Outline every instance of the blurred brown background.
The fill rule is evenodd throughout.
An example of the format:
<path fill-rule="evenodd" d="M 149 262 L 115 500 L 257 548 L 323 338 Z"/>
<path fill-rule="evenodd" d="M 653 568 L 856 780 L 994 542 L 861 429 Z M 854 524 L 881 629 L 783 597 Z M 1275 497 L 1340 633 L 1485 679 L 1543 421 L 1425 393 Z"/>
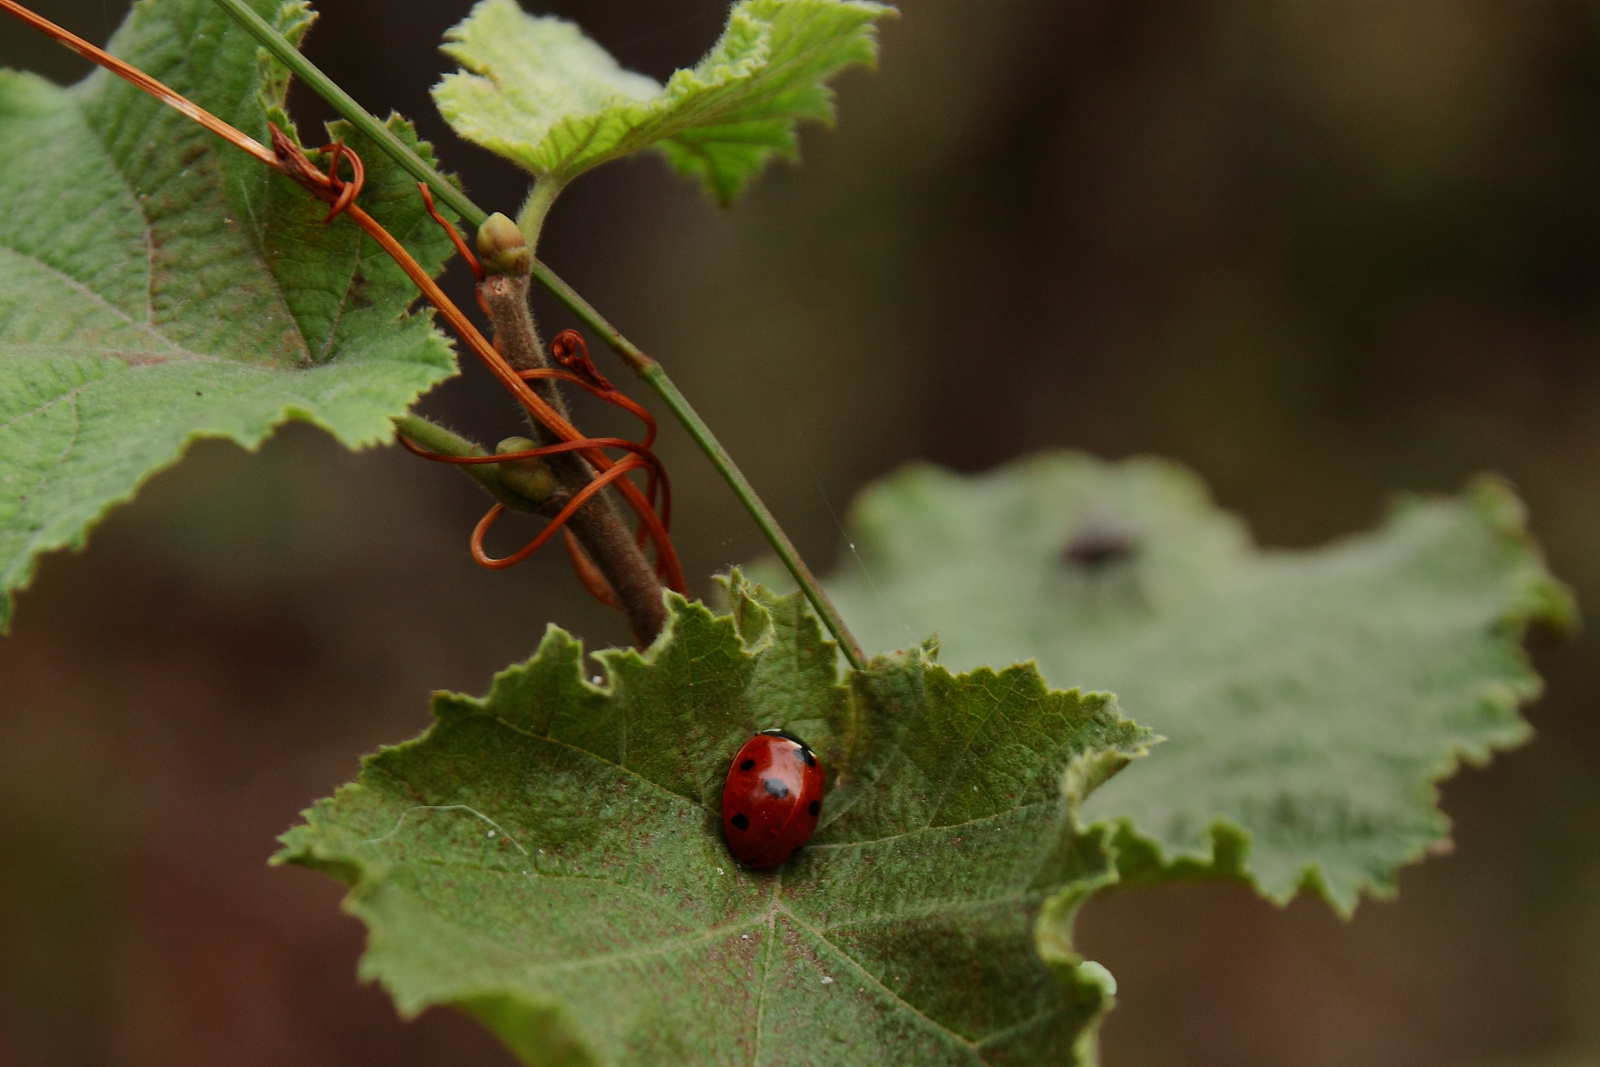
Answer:
<path fill-rule="evenodd" d="M 841 513 L 857 487 L 914 456 L 973 471 L 1050 444 L 1170 455 L 1198 469 L 1269 545 L 1308 545 L 1371 523 L 1395 488 L 1451 492 L 1474 470 L 1497 469 L 1520 485 L 1557 572 L 1600 603 L 1600 8 L 1587 0 L 913 0 L 885 33 L 881 72 L 843 78 L 839 130 L 806 132 L 803 168 L 777 167 L 729 214 L 647 160 L 586 177 L 554 212 L 543 256 L 674 372 L 820 569 L 838 557 Z M 207 444 L 109 519 L 83 555 L 48 558 L 0 648 L 0 1064 L 509 1064 L 475 1027 L 443 1011 L 402 1024 L 380 992 L 353 978 L 363 936 L 322 876 L 262 864 L 299 809 L 353 775 L 359 754 L 422 729 L 431 688 L 479 690 L 556 620 L 599 644 L 627 640 L 621 623 L 587 601 L 556 551 L 504 575 L 475 569 L 464 547 L 481 502 L 463 478 L 394 450 L 346 455 L 315 431 L 289 427 L 257 455 Z M 1538 740 L 1445 788 L 1459 850 L 1405 873 L 1398 903 L 1366 903 L 1348 926 L 1308 901 L 1278 911 L 1232 886 L 1185 887 L 1097 901 L 1082 921 L 1082 946 L 1116 973 L 1124 993 L 1103 1037 L 1106 1065 L 1487 1065 L 1600 1063 L 1600 672 L 1589 636 L 1538 652 L 1550 695 L 1531 710 Z M 327 0 L 308 52 L 368 106 L 413 115 L 481 203 L 515 209 L 522 182 L 509 166 L 452 138 L 425 95 L 446 64 L 434 46 L 469 0 Z M 659 77 L 696 59 L 721 27 L 717 0 L 551 0 L 632 66 Z M 693 576 L 761 555 L 761 541 L 699 455 L 670 427 L 664 452 L 680 488 L 679 547 Z M 471 370 L 427 399 L 425 409 L 492 441 L 517 424 L 485 375 Z M 0 62 L 76 79 L 84 64 L 11 24 L 0 25 Z M 39 10 L 100 41 L 122 17 L 124 0 L 39 1 Z M 326 115 L 302 94 L 302 123 Z"/>

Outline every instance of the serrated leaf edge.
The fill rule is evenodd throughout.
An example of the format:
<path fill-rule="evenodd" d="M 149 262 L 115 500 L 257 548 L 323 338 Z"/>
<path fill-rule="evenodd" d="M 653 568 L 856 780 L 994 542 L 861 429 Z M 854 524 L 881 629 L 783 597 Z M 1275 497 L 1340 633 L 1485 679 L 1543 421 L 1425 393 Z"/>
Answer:
<path fill-rule="evenodd" d="M 1506 734 L 1477 745 L 1453 743 L 1427 771 L 1425 792 L 1420 798 L 1436 816 L 1437 836 L 1409 851 L 1387 879 L 1370 874 L 1358 880 L 1349 894 L 1332 891 L 1320 863 L 1306 863 L 1284 891 L 1270 892 L 1249 868 L 1252 834 L 1227 816 L 1215 816 L 1207 825 L 1204 846 L 1191 850 L 1168 850 L 1160 840 L 1141 831 L 1130 816 L 1105 821 L 1109 846 L 1118 855 L 1137 849 L 1149 853 L 1158 865 L 1155 871 L 1136 870 L 1105 884 L 1102 891 L 1170 882 L 1221 878 L 1238 881 L 1281 908 L 1303 891 L 1320 899 L 1345 921 L 1351 919 L 1362 897 L 1386 901 L 1397 897 L 1399 871 L 1448 845 L 1449 818 L 1439 810 L 1440 784 L 1465 766 L 1482 767 L 1498 752 L 1517 748 L 1532 738 L 1533 730 L 1518 712 L 1541 695 L 1545 686 L 1522 644 L 1530 628 L 1540 624 L 1563 636 L 1578 626 L 1578 611 L 1572 589 L 1547 571 L 1542 550 L 1528 529 L 1526 508 L 1505 479 L 1489 474 L 1472 478 L 1461 497 L 1498 538 L 1523 550 L 1525 563 L 1505 592 L 1506 606 L 1493 624 L 1496 634 L 1510 647 L 1521 669 L 1519 679 L 1486 683 L 1476 695 L 1477 702 L 1504 720 Z M 1408 510 L 1426 503 L 1429 498 L 1407 493 L 1392 503 L 1385 525 Z"/>

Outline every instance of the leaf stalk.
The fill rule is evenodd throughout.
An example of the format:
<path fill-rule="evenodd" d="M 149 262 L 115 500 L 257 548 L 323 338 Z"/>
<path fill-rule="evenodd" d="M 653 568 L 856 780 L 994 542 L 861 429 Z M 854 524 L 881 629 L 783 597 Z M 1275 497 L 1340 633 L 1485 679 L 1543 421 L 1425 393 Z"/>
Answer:
<path fill-rule="evenodd" d="M 435 454 L 459 458 L 489 458 L 489 454 L 475 443 L 421 416 L 410 412 L 391 419 L 402 441 L 410 441 Z M 475 481 L 497 501 L 514 510 L 531 514 L 543 514 L 538 503 L 513 491 L 504 484 L 497 464 L 483 463 L 458 466 L 460 470 Z"/>
<path fill-rule="evenodd" d="M 565 188 L 565 184 L 549 178 L 543 178 L 536 181 L 530 190 L 518 215 L 517 224 L 528 244 L 529 249 L 536 253 L 538 242 L 546 216 L 556 199 Z"/>

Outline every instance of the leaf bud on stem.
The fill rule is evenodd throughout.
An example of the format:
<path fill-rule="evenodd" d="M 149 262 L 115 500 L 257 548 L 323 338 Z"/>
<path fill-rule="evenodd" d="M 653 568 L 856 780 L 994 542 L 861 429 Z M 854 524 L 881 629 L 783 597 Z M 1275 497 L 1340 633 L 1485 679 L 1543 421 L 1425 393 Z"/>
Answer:
<path fill-rule="evenodd" d="M 477 231 L 476 243 L 483 270 L 489 274 L 527 275 L 531 269 L 532 257 L 525 239 L 516 224 L 503 213 L 496 212 L 488 217 Z"/>
<path fill-rule="evenodd" d="M 535 456 L 496 464 L 501 483 L 508 489 L 534 502 L 543 502 L 552 496 L 558 488 L 557 480 L 546 463 Z M 539 446 L 532 440 L 525 437 L 509 437 L 499 442 L 495 449 L 496 456 L 533 450 Z"/>

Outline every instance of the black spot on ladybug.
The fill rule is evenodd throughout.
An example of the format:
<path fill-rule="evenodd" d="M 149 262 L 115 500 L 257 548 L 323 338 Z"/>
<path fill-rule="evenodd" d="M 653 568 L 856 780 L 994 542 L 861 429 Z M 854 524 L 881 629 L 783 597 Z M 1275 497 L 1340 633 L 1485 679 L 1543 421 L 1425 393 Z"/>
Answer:
<path fill-rule="evenodd" d="M 818 764 L 815 756 L 809 748 L 802 749 L 804 759 L 808 766 L 814 767 Z"/>
<path fill-rule="evenodd" d="M 739 766 L 740 771 L 749 771 L 753 769 L 755 765 L 754 759 L 745 759 Z"/>
<path fill-rule="evenodd" d="M 789 792 L 788 786 L 783 782 L 774 778 L 768 778 L 764 780 L 763 784 L 768 793 L 777 798 L 784 798 L 788 796 Z"/>
<path fill-rule="evenodd" d="M 732 824 L 740 830 L 747 830 L 749 826 L 749 820 L 746 814 L 742 813 L 736 813 L 731 820 Z"/>
<path fill-rule="evenodd" d="M 814 818 L 819 816 L 820 812 L 820 800 L 812 800 L 808 807 L 809 814 Z"/>

